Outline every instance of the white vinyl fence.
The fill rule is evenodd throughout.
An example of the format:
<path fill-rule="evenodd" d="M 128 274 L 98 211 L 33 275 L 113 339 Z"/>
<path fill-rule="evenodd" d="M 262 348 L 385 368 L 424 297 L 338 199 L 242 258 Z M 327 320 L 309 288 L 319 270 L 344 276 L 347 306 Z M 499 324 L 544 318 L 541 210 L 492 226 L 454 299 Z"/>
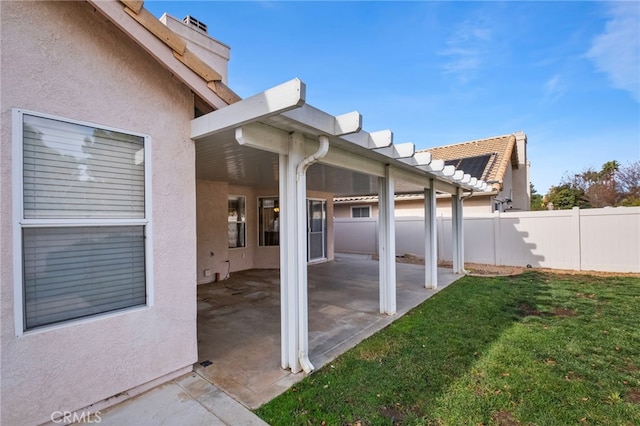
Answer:
<path fill-rule="evenodd" d="M 543 267 L 547 268 L 577 270 L 615 272 L 640 272 L 640 207 L 618 207 L 618 208 L 558 210 L 554 211 L 497 213 L 464 218 L 464 250 L 465 262 L 498 265 Z M 335 252 L 373 254 L 377 253 L 377 218 L 336 218 L 334 224 Z M 424 256 L 424 219 L 419 217 L 396 217 L 396 255 L 410 253 Z M 438 259 L 444 261 L 452 259 L 451 235 L 451 217 L 437 217 L 438 245 Z"/>

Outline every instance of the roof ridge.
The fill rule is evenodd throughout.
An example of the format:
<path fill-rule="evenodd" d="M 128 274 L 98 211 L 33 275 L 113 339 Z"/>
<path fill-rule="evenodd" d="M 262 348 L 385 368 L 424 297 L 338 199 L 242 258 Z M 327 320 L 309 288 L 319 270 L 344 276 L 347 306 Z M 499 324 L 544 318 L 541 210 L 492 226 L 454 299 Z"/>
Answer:
<path fill-rule="evenodd" d="M 441 145 L 423 149 L 416 152 L 423 152 L 435 149 L 439 149 L 462 145 L 475 143 L 487 141 L 495 139 L 505 138 L 516 134 L 511 132 L 511 134 L 507 134 L 496 136 L 489 137 L 478 139 L 461 142 L 445 145 Z"/>

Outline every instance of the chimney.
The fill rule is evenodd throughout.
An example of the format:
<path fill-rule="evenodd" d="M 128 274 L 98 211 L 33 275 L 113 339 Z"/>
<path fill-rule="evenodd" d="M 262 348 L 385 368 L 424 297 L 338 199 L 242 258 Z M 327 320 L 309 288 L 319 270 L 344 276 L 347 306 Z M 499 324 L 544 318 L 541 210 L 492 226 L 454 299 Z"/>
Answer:
<path fill-rule="evenodd" d="M 206 24 L 193 17 L 188 15 L 181 21 L 165 13 L 160 19 L 161 22 L 184 39 L 187 44 L 187 48 L 199 57 L 221 75 L 224 83 L 227 84 L 228 67 L 228 63 L 230 56 L 230 47 L 215 39 L 209 36 Z"/>
<path fill-rule="evenodd" d="M 183 20 L 182 22 L 191 26 L 205 33 L 206 34 L 208 34 L 207 27 L 204 23 L 189 15 L 187 15 Z"/>

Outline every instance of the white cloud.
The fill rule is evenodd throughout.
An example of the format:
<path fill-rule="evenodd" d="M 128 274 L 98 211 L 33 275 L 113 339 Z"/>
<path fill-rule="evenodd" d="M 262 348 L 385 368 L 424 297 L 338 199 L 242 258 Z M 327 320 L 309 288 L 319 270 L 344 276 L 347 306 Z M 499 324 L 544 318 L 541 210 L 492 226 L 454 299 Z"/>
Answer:
<path fill-rule="evenodd" d="M 460 82 L 464 84 L 473 78 L 476 71 L 482 66 L 484 56 L 492 37 L 491 29 L 483 28 L 476 22 L 466 21 L 461 23 L 447 41 L 447 48 L 439 52 L 439 55 L 450 58 L 441 66 L 446 74 L 451 74 L 457 77 Z"/>
<path fill-rule="evenodd" d="M 544 93 L 544 98 L 548 103 L 552 103 L 556 101 L 563 96 L 566 91 L 566 86 L 563 80 L 558 73 L 545 82 L 543 89 Z"/>
<path fill-rule="evenodd" d="M 640 3 L 633 1 L 628 2 L 612 2 L 608 4 L 608 10 L 610 17 L 606 24 L 605 31 L 594 38 L 591 48 L 587 53 L 587 57 L 591 59 L 599 71 L 607 74 L 611 81 L 613 87 L 628 91 L 635 100 L 640 102 Z"/>

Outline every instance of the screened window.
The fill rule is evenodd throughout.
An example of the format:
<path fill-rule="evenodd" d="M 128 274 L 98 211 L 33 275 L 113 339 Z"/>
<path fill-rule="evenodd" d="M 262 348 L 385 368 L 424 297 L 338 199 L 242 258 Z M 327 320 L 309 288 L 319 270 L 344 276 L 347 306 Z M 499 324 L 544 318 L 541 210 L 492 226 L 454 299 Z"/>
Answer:
<path fill-rule="evenodd" d="M 370 206 L 360 206 L 356 207 L 352 207 L 351 210 L 351 217 L 354 218 L 366 218 L 370 217 Z"/>
<path fill-rule="evenodd" d="M 279 246 L 279 213 L 280 211 L 278 198 L 274 197 L 267 198 L 259 198 L 259 246 Z"/>
<path fill-rule="evenodd" d="M 149 232 L 145 185 L 145 137 L 15 110 L 15 116 L 21 123 L 21 135 L 16 138 L 21 147 L 16 169 L 22 169 L 20 196 L 21 213 L 18 219 L 21 230 L 20 249 L 22 271 L 23 331 L 43 326 L 147 304 L 147 275 L 146 236 Z"/>
<path fill-rule="evenodd" d="M 229 248 L 239 248 L 246 247 L 246 198 L 242 196 L 230 196 L 228 199 L 228 244 Z"/>

